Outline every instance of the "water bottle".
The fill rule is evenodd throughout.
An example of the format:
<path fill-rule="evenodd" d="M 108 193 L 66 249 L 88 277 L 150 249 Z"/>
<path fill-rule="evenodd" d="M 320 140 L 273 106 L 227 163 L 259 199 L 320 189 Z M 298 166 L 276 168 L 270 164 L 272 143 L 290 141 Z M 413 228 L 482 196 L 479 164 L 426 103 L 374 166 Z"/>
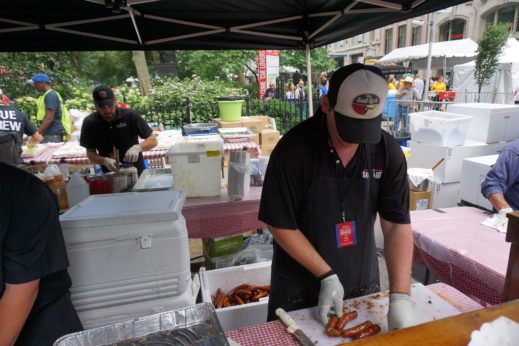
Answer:
<path fill-rule="evenodd" d="M 90 195 L 88 183 L 80 176 L 78 172 L 74 172 L 71 177 L 66 187 L 67 194 L 68 198 L 69 208 L 73 206 L 84 199 Z"/>

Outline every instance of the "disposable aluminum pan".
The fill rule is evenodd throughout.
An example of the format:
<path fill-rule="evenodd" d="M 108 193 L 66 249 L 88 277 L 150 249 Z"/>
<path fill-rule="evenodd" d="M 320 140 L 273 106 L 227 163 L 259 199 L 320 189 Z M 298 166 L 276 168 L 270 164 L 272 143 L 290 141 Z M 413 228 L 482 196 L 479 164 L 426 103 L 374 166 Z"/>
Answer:
<path fill-rule="evenodd" d="M 133 191 L 148 191 L 167 190 L 173 188 L 173 177 L 172 172 L 170 168 L 159 168 L 155 169 L 147 169 L 143 171 L 143 172 L 133 187 Z"/>
<path fill-rule="evenodd" d="M 210 303 L 202 303 L 185 308 L 173 310 L 89 330 L 63 336 L 55 342 L 53 346 L 97 346 L 118 344 L 116 346 L 143 345 L 202 345 L 206 346 L 221 345 L 229 345 L 215 311 L 214 306 Z"/>

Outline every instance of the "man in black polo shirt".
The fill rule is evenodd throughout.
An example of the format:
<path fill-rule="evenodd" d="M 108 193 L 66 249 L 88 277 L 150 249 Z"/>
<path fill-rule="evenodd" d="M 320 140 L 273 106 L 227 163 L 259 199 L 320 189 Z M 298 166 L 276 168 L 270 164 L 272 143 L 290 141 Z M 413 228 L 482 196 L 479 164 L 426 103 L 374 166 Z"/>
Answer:
<path fill-rule="evenodd" d="M 52 345 L 55 340 L 64 335 L 82 330 L 81 323 L 71 302 L 69 291 L 72 283 L 67 272 L 68 262 L 63 236 L 59 220 L 59 205 L 55 194 L 39 179 L 28 173 L 7 164 L 0 163 L 0 176 L 2 180 L 0 189 L 0 345 L 12 345 L 16 340 L 16 345 Z"/>
<path fill-rule="evenodd" d="M 338 316 L 342 315 L 343 300 L 379 291 L 379 277 L 374 234 L 374 223 L 377 211 L 380 215 L 385 242 L 384 248 L 390 280 L 390 303 L 388 315 L 389 329 L 404 328 L 414 324 L 414 316 L 410 299 L 410 278 L 413 246 L 409 210 L 409 195 L 405 158 L 397 142 L 388 134 L 381 130 L 381 114 L 387 93 L 387 84 L 379 69 L 361 64 L 353 64 L 339 69 L 331 76 L 329 93 L 322 98 L 320 107 L 314 116 L 298 125 L 283 136 L 271 155 L 263 188 L 259 218 L 267 224 L 275 238 L 268 320 L 276 319 L 274 309 L 281 307 L 289 311 L 317 305 L 316 316 L 323 324 L 327 323 L 329 313 L 333 310 Z"/>
<path fill-rule="evenodd" d="M 102 165 L 103 171 L 117 171 L 116 162 L 114 155 L 114 150 L 118 148 L 120 162 L 131 163 L 138 169 L 139 176 L 144 169 L 144 160 L 141 152 L 150 150 L 157 145 L 157 140 L 151 129 L 144 120 L 136 111 L 129 109 L 116 107 L 116 101 L 112 89 L 107 86 L 102 85 L 97 87 L 93 90 L 93 98 L 97 111 L 91 114 L 84 119 L 81 131 L 80 145 L 86 148 L 89 160 L 93 163 Z M 145 140 L 139 144 L 139 137 Z"/>

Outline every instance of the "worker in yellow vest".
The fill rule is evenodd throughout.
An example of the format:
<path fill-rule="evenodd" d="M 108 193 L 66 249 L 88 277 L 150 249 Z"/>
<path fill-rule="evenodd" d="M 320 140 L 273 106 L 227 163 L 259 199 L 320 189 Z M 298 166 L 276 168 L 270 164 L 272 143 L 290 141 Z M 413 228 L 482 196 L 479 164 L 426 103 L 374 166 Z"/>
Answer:
<path fill-rule="evenodd" d="M 34 84 L 35 89 L 42 93 L 44 93 L 37 99 L 37 120 L 42 122 L 41 123 L 37 131 L 44 136 L 42 143 L 51 142 L 60 142 L 66 140 L 71 131 L 71 125 L 67 110 L 60 95 L 51 88 L 50 83 L 51 79 L 48 75 L 39 73 L 33 76 L 32 80 Z"/>

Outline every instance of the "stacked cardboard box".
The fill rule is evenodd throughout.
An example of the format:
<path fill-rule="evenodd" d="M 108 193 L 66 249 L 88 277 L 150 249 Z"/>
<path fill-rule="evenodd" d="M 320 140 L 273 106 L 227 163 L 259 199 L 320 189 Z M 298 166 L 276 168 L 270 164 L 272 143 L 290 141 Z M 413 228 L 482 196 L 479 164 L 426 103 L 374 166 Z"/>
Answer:
<path fill-rule="evenodd" d="M 237 235 L 217 238 L 211 239 L 212 238 L 203 239 L 203 254 L 205 259 L 206 267 L 212 269 L 221 268 L 231 266 L 236 253 L 239 252 L 243 244 L 243 235 Z"/>

